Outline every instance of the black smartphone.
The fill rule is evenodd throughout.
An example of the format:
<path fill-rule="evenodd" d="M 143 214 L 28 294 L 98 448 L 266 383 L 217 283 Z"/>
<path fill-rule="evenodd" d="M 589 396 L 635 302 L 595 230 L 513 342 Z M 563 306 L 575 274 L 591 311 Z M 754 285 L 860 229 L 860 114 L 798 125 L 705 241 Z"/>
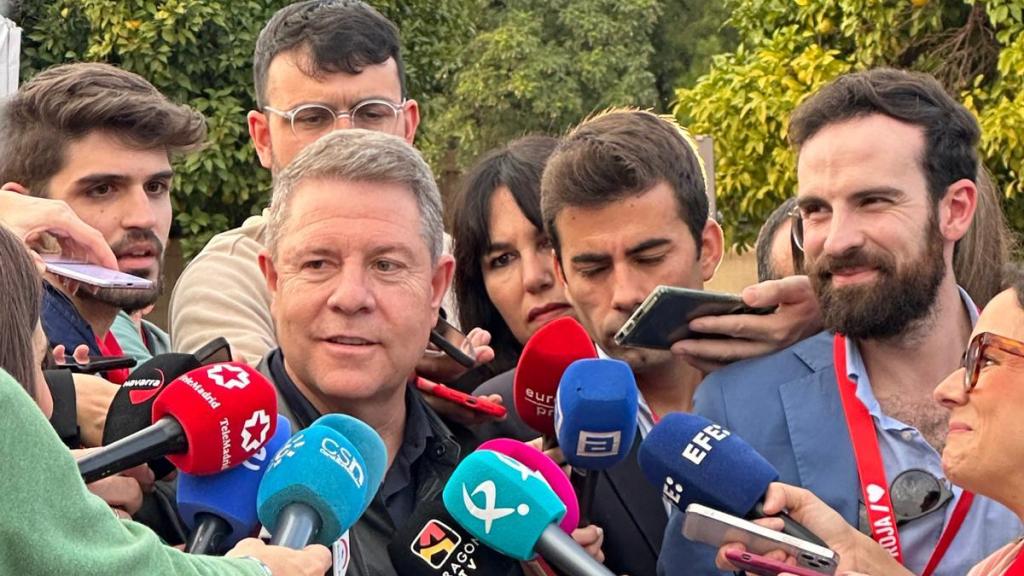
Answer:
<path fill-rule="evenodd" d="M 615 344 L 624 346 L 662 349 L 669 349 L 673 343 L 686 338 L 724 338 L 726 335 L 692 332 L 688 326 L 690 321 L 701 316 L 733 314 L 770 314 L 775 308 L 755 308 L 745 305 L 739 295 L 689 289 L 670 286 L 657 286 L 634 312 L 614 337 Z"/>
<path fill-rule="evenodd" d="M 442 317 L 440 315 L 437 323 L 431 331 L 429 342 L 441 352 L 448 355 L 461 365 L 468 368 L 473 368 L 476 364 L 475 359 L 463 352 L 459 346 L 465 340 L 466 336 L 459 331 Z"/>
<path fill-rule="evenodd" d="M 232 361 L 232 353 L 229 342 L 223 337 L 217 337 L 209 342 L 193 354 L 202 365 L 207 365 Z"/>
<path fill-rule="evenodd" d="M 77 363 L 72 356 L 66 356 L 66 360 L 70 360 L 69 362 L 61 363 L 55 363 L 54 367 L 58 369 L 66 369 L 76 373 L 94 374 L 111 370 L 133 368 L 137 362 L 133 357 L 127 356 L 96 356 L 90 355 L 88 363 L 84 364 Z"/>

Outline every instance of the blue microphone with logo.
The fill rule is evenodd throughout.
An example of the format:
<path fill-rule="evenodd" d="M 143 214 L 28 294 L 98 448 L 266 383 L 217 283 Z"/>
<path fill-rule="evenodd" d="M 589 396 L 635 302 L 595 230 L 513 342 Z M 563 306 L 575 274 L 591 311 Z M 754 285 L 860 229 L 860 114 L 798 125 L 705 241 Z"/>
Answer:
<path fill-rule="evenodd" d="M 477 450 L 462 460 L 446 484 L 442 496 L 445 507 L 454 519 L 472 535 L 488 546 L 508 556 L 521 560 L 530 560 L 538 553 L 553 566 L 568 574 L 583 576 L 611 576 L 611 572 L 587 554 L 558 524 L 566 512 L 565 506 L 546 482 L 541 474 L 505 455 L 487 450 Z"/>
<path fill-rule="evenodd" d="M 318 420 L 308 428 L 297 433 L 278 451 L 261 482 L 257 497 L 257 507 L 260 520 L 272 534 L 271 544 L 300 549 L 313 542 L 330 546 L 357 521 L 378 489 L 381 478 L 378 463 L 372 471 L 366 462 L 386 461 L 386 449 L 378 435 L 375 442 L 362 437 L 358 440 L 369 456 L 365 458 L 350 440 L 335 429 L 336 420 L 321 425 Z M 361 424 L 375 435 L 375 430 Z M 363 436 L 370 437 L 361 428 Z"/>
<path fill-rule="evenodd" d="M 637 429 L 638 393 L 632 369 L 624 362 L 612 359 L 582 359 L 571 363 L 562 376 L 557 392 L 555 406 L 555 425 L 558 442 L 567 461 L 572 467 L 572 481 L 580 503 L 580 526 L 590 525 L 589 512 L 593 503 L 597 477 L 596 471 L 608 469 L 620 463 L 630 452 Z"/>
<path fill-rule="evenodd" d="M 286 418 L 279 415 L 275 433 L 267 443 L 255 454 L 238 466 L 215 475 L 199 476 L 182 472 L 178 475 L 176 500 L 180 516 L 191 532 L 184 551 L 195 554 L 218 554 L 230 548 L 240 540 L 252 534 L 259 525 L 256 503 L 259 484 L 273 456 L 288 439 L 291 434 L 291 426 Z M 245 432 L 241 440 L 245 441 Z"/>
<path fill-rule="evenodd" d="M 645 476 L 654 485 L 662 488 L 663 496 L 685 512 L 687 506 L 696 503 L 747 519 L 763 518 L 762 501 L 770 483 L 779 480 L 779 472 L 749 444 L 723 427 L 697 415 L 682 413 L 671 413 L 664 416 L 642 442 L 638 455 L 638 462 Z M 823 546 L 827 545 L 810 531 L 785 514 L 778 515 L 785 522 L 784 533 Z"/>

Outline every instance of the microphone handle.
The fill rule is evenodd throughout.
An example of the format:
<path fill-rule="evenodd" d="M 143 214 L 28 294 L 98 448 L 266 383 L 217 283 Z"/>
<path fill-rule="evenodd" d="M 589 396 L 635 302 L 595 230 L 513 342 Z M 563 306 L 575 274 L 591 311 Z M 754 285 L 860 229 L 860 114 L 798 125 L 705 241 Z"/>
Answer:
<path fill-rule="evenodd" d="M 180 423 L 172 417 L 166 416 L 149 426 L 132 434 L 88 454 L 77 461 L 82 480 L 87 484 L 115 474 L 161 456 L 169 454 L 187 452 L 188 442 Z"/>
<path fill-rule="evenodd" d="M 784 524 L 782 532 L 786 534 L 823 547 L 828 548 L 829 546 L 818 536 L 788 515 L 786 511 L 771 517 L 778 518 L 782 520 Z M 763 502 L 759 501 L 748 515 L 748 519 L 756 519 L 769 517 L 763 510 Z"/>
<path fill-rule="evenodd" d="M 302 549 L 313 542 L 322 526 L 322 521 L 318 512 L 307 504 L 295 502 L 285 506 L 279 514 L 271 540 L 271 545 L 276 545 L 298 550 Z"/>
<path fill-rule="evenodd" d="M 555 523 L 547 525 L 534 549 L 549 563 L 563 573 L 575 576 L 614 576 L 614 574 L 592 557 Z"/>
<path fill-rule="evenodd" d="M 598 471 L 582 469 L 572 467 L 570 478 L 579 503 L 580 527 L 585 527 L 591 524 L 590 516 L 589 515 L 593 505 L 597 483 L 598 475 Z"/>
<path fill-rule="evenodd" d="M 231 528 L 227 521 L 213 513 L 200 513 L 196 515 L 197 522 L 195 530 L 191 533 L 186 543 L 185 552 L 193 554 L 210 555 L 218 553 L 221 549 L 225 537 L 231 532 Z"/>

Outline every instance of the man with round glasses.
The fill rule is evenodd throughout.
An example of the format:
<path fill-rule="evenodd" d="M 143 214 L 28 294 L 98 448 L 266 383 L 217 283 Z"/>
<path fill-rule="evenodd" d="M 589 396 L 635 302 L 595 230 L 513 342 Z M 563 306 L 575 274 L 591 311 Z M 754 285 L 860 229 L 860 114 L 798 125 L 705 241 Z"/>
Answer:
<path fill-rule="evenodd" d="M 300 151 L 333 129 L 359 128 L 389 133 L 412 143 L 419 123 L 418 103 L 407 96 L 397 27 L 365 2 L 326 2 L 310 0 L 285 6 L 274 15 L 261 32 L 255 48 L 253 66 L 257 109 L 248 113 L 248 130 L 261 165 L 277 175 Z M 266 211 L 248 219 L 241 227 L 216 235 L 188 266 L 175 285 L 169 313 L 173 349 L 192 352 L 217 336 L 228 339 L 236 356 L 255 365 L 277 343 L 269 306 L 270 297 L 256 260 L 265 243 Z"/>
<path fill-rule="evenodd" d="M 940 456 L 947 433 L 947 411 L 932 401 L 932 389 L 958 366 L 979 311 L 967 293 L 958 285 L 953 263 L 954 247 L 969 229 L 976 212 L 979 128 L 976 119 L 930 76 L 888 69 L 877 69 L 842 76 L 803 102 L 790 119 L 789 136 L 797 151 L 798 184 L 796 233 L 827 331 L 771 355 L 731 365 L 706 377 L 695 396 L 695 410 L 742 436 L 778 469 L 782 482 L 804 486 L 840 513 L 847 523 L 860 527 L 914 574 L 961 576 L 989 553 L 1021 533 L 1022 525 L 1012 512 L 995 501 L 949 485 L 943 474 Z M 669 567 L 699 562 L 705 573 L 715 573 L 710 550 L 682 539 L 680 514 L 672 515 L 658 567 L 661 574 L 671 574 Z"/>

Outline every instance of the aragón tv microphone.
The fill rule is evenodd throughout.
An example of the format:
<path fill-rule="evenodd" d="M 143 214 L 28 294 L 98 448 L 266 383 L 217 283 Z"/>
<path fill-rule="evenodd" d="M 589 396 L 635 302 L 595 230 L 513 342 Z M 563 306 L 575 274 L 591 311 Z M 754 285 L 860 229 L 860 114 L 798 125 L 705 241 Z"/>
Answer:
<path fill-rule="evenodd" d="M 446 508 L 459 524 L 481 541 L 497 551 L 520 560 L 530 560 L 538 553 L 555 568 L 576 576 L 611 576 L 611 572 L 586 553 L 558 524 L 566 510 L 565 506 L 548 485 L 541 474 L 502 454 L 487 450 L 477 450 L 468 456 L 459 464 L 446 485 L 442 496 Z"/>
<path fill-rule="evenodd" d="M 87 455 L 78 461 L 79 469 L 85 483 L 91 482 L 165 455 L 179 470 L 200 475 L 217 473 L 237 465 L 254 454 L 274 434 L 277 414 L 276 393 L 264 376 L 246 364 L 230 362 L 206 366 L 190 371 L 171 382 L 155 399 L 152 409 L 152 425 Z"/>
<path fill-rule="evenodd" d="M 235 467 L 214 475 L 198 476 L 182 472 L 178 475 L 176 501 L 179 514 L 190 531 L 184 551 L 195 554 L 216 554 L 224 552 L 242 539 L 251 535 L 259 526 L 256 503 L 260 482 L 273 457 L 291 436 L 291 425 L 284 416 L 278 415 L 276 431 L 272 438 L 251 457 Z"/>
<path fill-rule="evenodd" d="M 457 523 L 451 516 L 440 501 L 431 501 L 418 505 L 409 520 L 398 531 L 388 546 L 388 554 L 398 575 L 407 576 L 487 576 L 507 574 L 517 564 L 514 560 L 491 549 Z"/>
<path fill-rule="evenodd" d="M 363 448 L 369 455 L 364 457 L 353 442 L 330 425 L 318 424 L 319 420 L 311 426 L 297 433 L 277 452 L 260 485 L 257 497 L 258 514 L 261 522 L 272 534 L 271 544 L 300 549 L 312 543 L 330 546 L 360 518 L 379 487 L 381 476 L 368 466 L 368 461 L 386 461 L 386 451 L 382 440 L 366 442 Z M 367 425 L 361 424 L 375 434 Z"/>
<path fill-rule="evenodd" d="M 638 392 L 632 369 L 622 361 L 610 359 L 582 359 L 574 362 L 563 373 L 556 397 L 555 425 L 558 441 L 566 460 L 572 468 L 571 479 L 579 499 L 582 525 L 588 525 L 597 482 L 597 471 L 606 470 L 620 463 L 630 453 L 637 431 Z"/>
<path fill-rule="evenodd" d="M 563 373 L 572 362 L 584 358 L 597 358 L 597 351 L 585 329 L 574 318 L 564 317 L 555 320 L 538 329 L 526 342 L 517 365 L 513 382 L 513 397 L 517 414 L 526 424 L 541 434 L 554 440 L 554 405 L 556 392 Z"/>
<path fill-rule="evenodd" d="M 665 415 L 646 437 L 641 445 L 638 455 L 639 464 L 645 476 L 654 485 L 662 488 L 663 496 L 684 512 L 690 504 L 698 504 L 744 518 L 753 519 L 765 517 L 762 507 L 764 496 L 770 484 L 780 478 L 777 470 L 749 444 L 723 427 L 697 415 L 676 412 Z M 821 546 L 826 546 L 820 538 L 785 514 L 780 514 L 785 525 L 782 532 Z"/>

